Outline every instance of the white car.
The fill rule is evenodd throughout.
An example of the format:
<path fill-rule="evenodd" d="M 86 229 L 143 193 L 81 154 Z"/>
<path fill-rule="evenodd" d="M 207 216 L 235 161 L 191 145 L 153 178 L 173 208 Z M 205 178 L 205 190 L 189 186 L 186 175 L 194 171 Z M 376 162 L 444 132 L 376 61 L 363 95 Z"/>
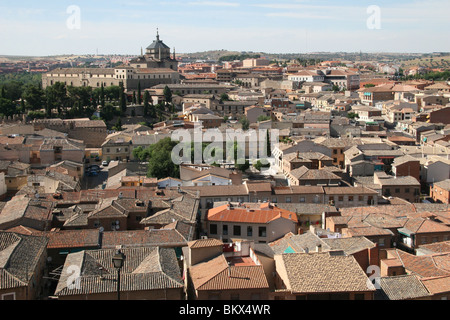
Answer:
<path fill-rule="evenodd" d="M 109 162 L 107 161 L 103 161 L 102 164 L 102 166 L 107 167 L 109 164 Z"/>

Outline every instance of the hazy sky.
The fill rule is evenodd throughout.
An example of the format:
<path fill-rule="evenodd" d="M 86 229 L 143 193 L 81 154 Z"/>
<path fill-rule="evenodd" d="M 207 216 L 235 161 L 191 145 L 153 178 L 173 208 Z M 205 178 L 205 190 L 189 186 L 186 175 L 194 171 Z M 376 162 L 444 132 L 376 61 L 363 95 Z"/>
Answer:
<path fill-rule="evenodd" d="M 158 26 L 161 38 L 170 48 L 176 47 L 176 51 L 182 53 L 221 49 L 243 51 L 258 51 L 284 53 L 300 53 L 322 51 L 332 52 L 341 51 L 353 52 L 361 50 L 365 52 L 421 52 L 450 51 L 450 20 L 448 16 L 450 9 L 450 0 L 418 0 L 414 1 L 398 0 L 357 0 L 340 1 L 326 0 L 217 0 L 189 0 L 185 1 L 169 0 L 114 0 L 110 1 L 100 0 L 18 1 L 0 0 L 0 55 L 42 55 L 99 53 L 104 54 L 139 54 L 142 47 L 147 47 L 155 38 Z M 373 5 L 378 6 L 379 10 L 367 10 Z"/>

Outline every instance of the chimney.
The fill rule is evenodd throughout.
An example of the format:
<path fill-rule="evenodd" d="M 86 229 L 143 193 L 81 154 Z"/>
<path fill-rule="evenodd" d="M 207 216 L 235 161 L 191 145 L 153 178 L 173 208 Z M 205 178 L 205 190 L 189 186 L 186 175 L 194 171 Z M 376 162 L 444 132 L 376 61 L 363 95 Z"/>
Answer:
<path fill-rule="evenodd" d="M 319 243 L 316 247 L 316 252 L 318 253 L 322 252 L 322 245 L 320 244 Z"/>

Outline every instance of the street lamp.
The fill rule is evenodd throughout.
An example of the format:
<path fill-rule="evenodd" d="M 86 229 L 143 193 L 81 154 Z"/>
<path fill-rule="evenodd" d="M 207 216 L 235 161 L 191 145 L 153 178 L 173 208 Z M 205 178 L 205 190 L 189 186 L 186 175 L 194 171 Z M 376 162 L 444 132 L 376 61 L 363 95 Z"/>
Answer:
<path fill-rule="evenodd" d="M 120 273 L 124 263 L 126 256 L 122 253 L 120 249 L 118 249 L 117 253 L 113 256 L 112 261 L 114 266 L 117 270 L 117 275 L 118 273 L 117 280 L 117 296 L 119 301 L 120 299 Z"/>

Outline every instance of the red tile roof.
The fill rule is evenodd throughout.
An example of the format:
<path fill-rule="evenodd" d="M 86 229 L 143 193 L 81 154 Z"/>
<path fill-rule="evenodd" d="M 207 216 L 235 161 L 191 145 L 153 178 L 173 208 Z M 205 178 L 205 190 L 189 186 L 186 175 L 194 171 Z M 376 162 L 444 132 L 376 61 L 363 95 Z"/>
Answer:
<path fill-rule="evenodd" d="M 283 218 L 286 219 L 291 220 L 296 223 L 298 223 L 298 219 L 296 214 L 287 210 L 281 209 L 274 206 L 268 207 L 267 205 L 263 204 L 259 210 L 250 209 L 243 206 L 242 207 L 232 208 L 228 204 L 215 208 L 209 210 L 207 219 L 210 221 L 225 221 L 230 222 L 253 223 L 258 224 L 265 223 L 269 223 L 272 221 Z"/>

